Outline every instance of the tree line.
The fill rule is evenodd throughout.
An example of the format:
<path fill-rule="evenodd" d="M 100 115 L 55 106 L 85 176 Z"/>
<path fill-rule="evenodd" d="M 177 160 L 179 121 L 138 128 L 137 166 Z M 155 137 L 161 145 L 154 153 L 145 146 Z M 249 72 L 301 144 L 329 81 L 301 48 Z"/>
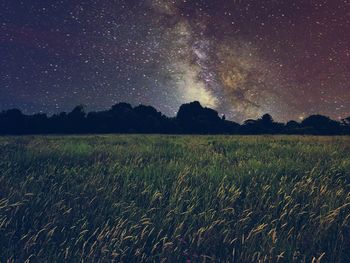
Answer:
<path fill-rule="evenodd" d="M 341 135 L 350 134 L 350 117 L 344 119 L 340 121 L 333 120 L 326 116 L 320 115 L 311 115 L 300 122 L 292 121 L 285 123 L 275 122 L 270 114 L 265 114 L 260 118 L 247 120 L 242 124 L 227 120 L 224 115 L 220 117 L 217 111 L 206 107 L 202 107 L 197 101 L 181 105 L 176 116 L 171 118 L 164 115 L 151 106 L 141 105 L 134 107 L 127 103 L 119 103 L 104 111 L 86 113 L 83 106 L 78 106 L 68 113 L 64 112 L 50 116 L 43 114 L 26 115 L 17 109 L 12 109 L 0 112 L 0 135 L 48 134 L 60 134 L 135 133 L 180 134 L 280 134 Z"/>

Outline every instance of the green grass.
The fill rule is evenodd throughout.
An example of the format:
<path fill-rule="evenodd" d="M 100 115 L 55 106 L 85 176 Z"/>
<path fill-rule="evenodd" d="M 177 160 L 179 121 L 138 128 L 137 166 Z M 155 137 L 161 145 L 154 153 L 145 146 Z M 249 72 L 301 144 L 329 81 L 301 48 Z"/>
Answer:
<path fill-rule="evenodd" d="M 64 261 L 79 262 L 260 262 L 350 262 L 350 137 L 245 136 L 110 136 L 27 137 L 0 137 L 0 262 L 60 262 Z"/>

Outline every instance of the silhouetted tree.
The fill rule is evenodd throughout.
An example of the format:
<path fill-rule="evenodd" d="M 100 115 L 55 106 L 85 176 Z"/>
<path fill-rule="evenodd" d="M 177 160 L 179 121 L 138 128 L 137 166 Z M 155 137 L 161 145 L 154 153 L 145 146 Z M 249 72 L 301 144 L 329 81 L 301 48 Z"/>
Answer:
<path fill-rule="evenodd" d="M 69 114 L 68 112 L 67 117 L 65 125 L 65 129 L 67 132 L 74 133 L 82 133 L 86 131 L 86 126 L 85 119 L 86 115 L 85 110 L 83 105 L 77 105 Z"/>
<path fill-rule="evenodd" d="M 23 134 L 27 133 L 27 128 L 25 124 L 25 116 L 20 110 L 16 109 L 12 109 L 5 111 L 1 112 L 0 117 L 1 126 L 0 124 L 1 133 L 4 134 Z"/>
<path fill-rule="evenodd" d="M 273 134 L 282 133 L 284 128 L 284 124 L 275 122 L 270 114 L 264 114 L 260 119 L 254 120 L 250 119 L 244 122 L 244 124 L 241 129 L 243 133 L 252 134 Z"/>
<path fill-rule="evenodd" d="M 260 130 L 260 132 L 265 133 L 275 133 L 274 121 L 271 115 L 269 114 L 265 114 L 258 120 L 257 124 L 258 123 Z"/>
<path fill-rule="evenodd" d="M 140 105 L 134 108 L 135 117 L 136 115 L 137 117 L 137 124 L 136 129 L 138 132 L 145 133 L 160 133 L 164 132 L 163 128 L 162 127 L 163 117 L 161 113 L 151 106 L 148 106 Z"/>
<path fill-rule="evenodd" d="M 287 124 L 286 124 L 284 129 L 285 133 L 290 134 L 297 134 L 301 132 L 300 127 L 301 129 L 301 127 L 300 123 L 297 122 L 293 120 L 292 121 L 288 121 Z"/>
<path fill-rule="evenodd" d="M 117 132 L 119 131 L 115 128 L 113 116 L 111 112 L 109 111 L 103 111 L 99 112 L 91 112 L 87 114 L 86 121 L 89 132 L 90 131 L 94 133 L 106 133 Z"/>
<path fill-rule="evenodd" d="M 112 116 L 113 120 L 113 131 L 122 133 L 129 132 L 135 132 L 136 125 L 137 119 L 135 114 L 131 105 L 127 103 L 119 103 L 112 106 L 111 111 Z"/>
<path fill-rule="evenodd" d="M 62 112 L 58 114 L 54 114 L 49 120 L 49 129 L 51 133 L 56 133 L 60 134 L 61 133 L 70 133 L 68 132 L 67 121 L 67 114 L 66 112 Z"/>
<path fill-rule="evenodd" d="M 27 116 L 26 119 L 27 125 L 25 126 L 29 127 L 27 129 L 28 133 L 33 134 L 43 134 L 50 133 L 49 127 L 48 124 L 48 120 L 49 120 L 46 114 L 41 113 L 30 116 Z"/>
<path fill-rule="evenodd" d="M 191 134 L 196 133 L 213 133 L 222 132 L 223 123 L 217 112 L 215 110 L 208 108 L 203 108 L 199 102 L 193 102 L 181 105 L 176 118 L 179 123 L 183 133 L 187 133 Z"/>
<path fill-rule="evenodd" d="M 267 126 L 272 126 L 274 122 L 274 121 L 272 117 L 270 114 L 264 114 L 261 118 L 260 120 L 262 124 L 262 125 Z"/>
<path fill-rule="evenodd" d="M 313 115 L 307 118 L 300 123 L 293 121 L 289 121 L 286 125 L 274 121 L 271 115 L 265 114 L 260 118 L 256 120 L 252 119 L 247 120 L 241 125 L 232 121 L 228 121 L 224 115 L 220 118 L 217 111 L 204 107 L 197 101 L 181 105 L 176 118 L 169 118 L 164 115 L 151 106 L 140 105 L 133 108 L 129 103 L 119 103 L 114 105 L 108 110 L 96 112 L 91 112 L 86 114 L 84 106 L 80 105 L 74 108 L 71 112 L 67 113 L 63 112 L 59 114 L 55 114 L 50 117 L 43 113 L 31 115 L 24 115 L 19 109 L 14 109 L 0 112 L 0 134 L 12 134 L 16 135 L 27 134 L 44 134 L 49 133 L 64 134 L 75 133 L 79 134 L 84 133 L 165 133 L 214 134 L 313 134 L 323 135 L 350 134 L 350 117 L 344 119 L 340 122 L 335 121 L 326 116 L 318 115 Z"/>
<path fill-rule="evenodd" d="M 312 115 L 302 121 L 301 125 L 302 127 L 307 129 L 306 132 L 307 133 L 319 135 L 330 135 L 337 134 L 341 133 L 341 124 L 338 122 L 330 119 L 329 117 L 321 115 Z"/>
<path fill-rule="evenodd" d="M 258 134 L 259 132 L 257 122 L 258 122 L 257 120 L 249 119 L 247 120 L 245 120 L 243 124 L 240 128 L 240 133 L 245 134 Z"/>

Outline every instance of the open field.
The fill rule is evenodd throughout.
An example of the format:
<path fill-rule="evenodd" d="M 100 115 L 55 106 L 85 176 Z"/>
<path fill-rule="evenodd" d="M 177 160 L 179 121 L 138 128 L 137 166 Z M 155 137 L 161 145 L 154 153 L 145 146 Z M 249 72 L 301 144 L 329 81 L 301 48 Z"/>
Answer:
<path fill-rule="evenodd" d="M 91 262 L 227 262 L 313 262 L 350 262 L 350 137 L 330 137 L 264 136 L 258 137 L 222 136 L 118 136 L 101 136 L 33 137 L 0 137 L 0 262 L 12 261 L 19 262 L 61 262 L 65 260 L 72 262 L 84 261 Z"/>

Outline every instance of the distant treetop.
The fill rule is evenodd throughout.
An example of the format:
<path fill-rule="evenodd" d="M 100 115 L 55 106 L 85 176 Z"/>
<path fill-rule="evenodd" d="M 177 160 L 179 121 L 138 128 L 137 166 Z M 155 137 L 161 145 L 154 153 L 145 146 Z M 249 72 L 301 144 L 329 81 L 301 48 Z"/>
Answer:
<path fill-rule="evenodd" d="M 85 106 L 81 105 L 76 106 L 71 112 L 67 113 L 63 112 L 49 117 L 45 114 L 24 115 L 19 109 L 12 109 L 0 112 L 0 135 L 7 135 L 40 134 L 74 134 L 97 133 L 150 133 L 173 134 L 299 134 L 322 135 L 350 135 L 350 117 L 344 118 L 341 122 L 333 120 L 326 116 L 320 115 L 313 115 L 306 118 L 300 123 L 296 121 L 292 120 L 286 123 L 275 122 L 270 114 L 264 114 L 261 118 L 247 120 L 241 125 L 232 121 L 227 121 L 225 115 L 219 116 L 218 112 L 210 108 L 204 107 L 197 101 L 181 105 L 176 117 L 170 118 L 164 115 L 151 106 L 141 105 L 134 107 L 127 103 L 119 103 L 112 106 L 111 109 L 103 111 L 86 113 Z"/>

